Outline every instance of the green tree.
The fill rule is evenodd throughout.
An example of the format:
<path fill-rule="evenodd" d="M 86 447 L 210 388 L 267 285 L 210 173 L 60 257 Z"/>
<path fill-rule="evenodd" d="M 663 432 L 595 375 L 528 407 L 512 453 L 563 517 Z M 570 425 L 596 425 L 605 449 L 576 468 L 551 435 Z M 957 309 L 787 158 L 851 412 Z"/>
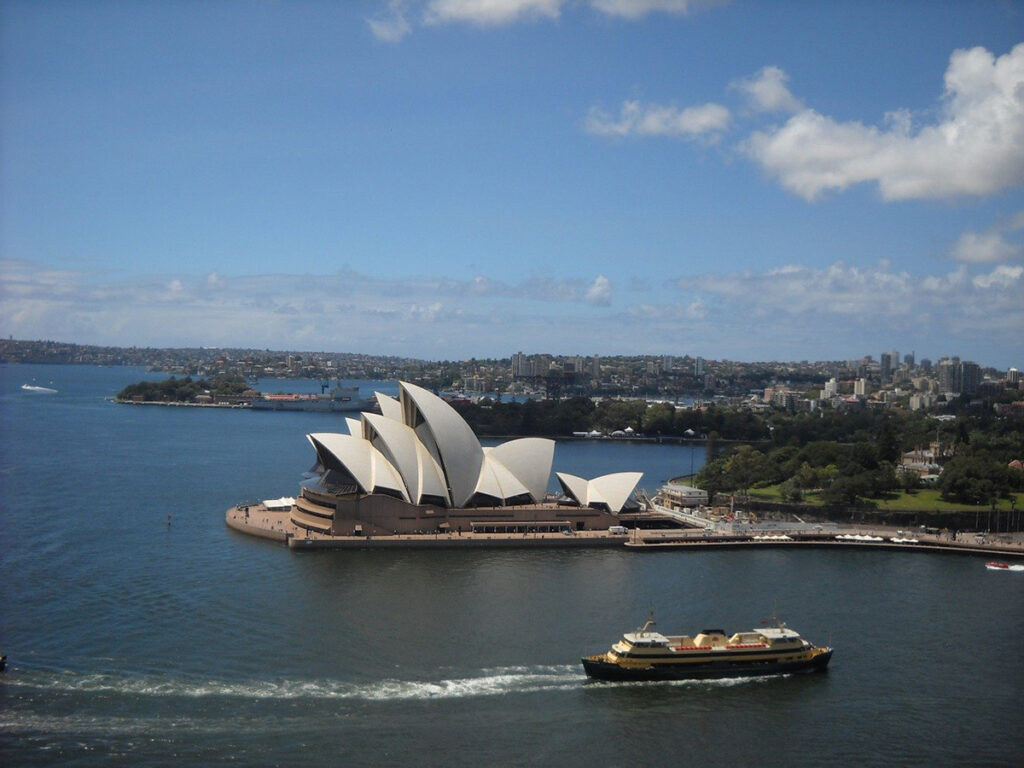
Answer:
<path fill-rule="evenodd" d="M 976 453 L 967 452 L 956 456 L 945 465 L 939 477 L 938 488 L 943 499 L 972 504 L 988 504 L 1003 496 L 1007 496 L 1012 489 L 1012 483 L 1009 469 L 1004 465 Z"/>
<path fill-rule="evenodd" d="M 642 430 L 646 435 L 669 434 L 674 433 L 675 407 L 670 403 L 654 403 L 647 408 L 642 418 Z"/>
<path fill-rule="evenodd" d="M 732 487 L 738 489 L 743 495 L 747 494 L 750 487 L 764 478 L 768 465 L 763 454 L 749 446 L 744 445 L 738 447 L 726 461 L 725 472 Z"/>

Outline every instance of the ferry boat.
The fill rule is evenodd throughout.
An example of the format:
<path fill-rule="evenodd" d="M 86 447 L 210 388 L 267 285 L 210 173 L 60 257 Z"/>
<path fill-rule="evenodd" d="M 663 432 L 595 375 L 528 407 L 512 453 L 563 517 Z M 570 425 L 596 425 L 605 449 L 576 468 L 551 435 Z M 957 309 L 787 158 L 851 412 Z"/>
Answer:
<path fill-rule="evenodd" d="M 651 617 L 640 629 L 625 634 L 606 653 L 584 656 L 581 660 L 587 676 L 593 679 L 611 681 L 648 681 L 725 678 L 825 671 L 833 653 L 833 648 L 815 646 L 778 620 L 774 625 L 727 635 L 722 629 L 704 629 L 693 637 L 686 635 L 664 635 L 651 629 L 655 622 Z"/>

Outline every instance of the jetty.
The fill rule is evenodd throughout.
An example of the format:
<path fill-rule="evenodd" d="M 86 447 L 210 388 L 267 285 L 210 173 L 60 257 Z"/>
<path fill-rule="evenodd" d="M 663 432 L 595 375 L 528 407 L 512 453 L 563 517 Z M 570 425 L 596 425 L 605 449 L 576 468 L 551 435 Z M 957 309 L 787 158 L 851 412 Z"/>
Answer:
<path fill-rule="evenodd" d="M 263 502 L 242 503 L 228 509 L 224 518 L 228 527 L 239 532 L 284 544 L 294 550 L 353 549 L 539 548 L 598 548 L 621 547 L 638 552 L 657 552 L 686 550 L 820 547 L 955 553 L 1004 558 L 1024 558 L 1024 533 L 1005 536 L 967 532 L 952 538 L 951 534 L 929 534 L 879 526 L 842 526 L 819 532 L 780 529 L 771 533 L 718 533 L 701 528 L 645 529 L 606 530 L 525 530 L 514 532 L 491 532 L 439 530 L 431 532 L 340 536 L 299 527 L 292 522 L 291 506 L 267 507 Z"/>

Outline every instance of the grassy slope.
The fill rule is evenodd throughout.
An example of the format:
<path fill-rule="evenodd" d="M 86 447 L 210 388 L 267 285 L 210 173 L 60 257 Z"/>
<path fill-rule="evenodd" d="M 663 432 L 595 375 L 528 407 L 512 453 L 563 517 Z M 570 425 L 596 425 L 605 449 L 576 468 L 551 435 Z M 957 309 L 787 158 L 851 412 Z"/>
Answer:
<path fill-rule="evenodd" d="M 947 502 L 940 499 L 938 491 L 925 489 L 909 493 L 901 492 L 889 498 L 872 499 L 878 510 L 910 511 L 923 510 L 952 511 L 956 510 L 975 509 L 986 510 L 990 507 Z M 779 485 L 751 489 L 750 496 L 771 501 L 782 501 Z M 810 493 L 804 495 L 803 504 L 821 504 L 821 499 L 817 494 Z M 996 506 L 996 510 L 1009 511 L 1011 507 L 1009 499 L 1000 499 Z M 1017 494 L 1017 509 L 1024 509 L 1024 494 Z"/>

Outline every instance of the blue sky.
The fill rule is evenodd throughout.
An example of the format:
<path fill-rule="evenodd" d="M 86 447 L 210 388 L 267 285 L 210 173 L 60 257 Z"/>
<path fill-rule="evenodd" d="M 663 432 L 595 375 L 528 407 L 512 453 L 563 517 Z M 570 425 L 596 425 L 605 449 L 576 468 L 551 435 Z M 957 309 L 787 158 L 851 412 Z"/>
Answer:
<path fill-rule="evenodd" d="M 230 346 L 390 354 L 439 359 L 507 356 L 516 351 L 564 354 L 666 354 L 749 361 L 854 358 L 893 349 L 925 356 L 959 355 L 986 365 L 1024 367 L 1024 5 L 1011 2 L 698 2 L 694 0 L 412 0 L 325 2 L 8 2 L 0 10 L 0 331 L 16 338 L 134 346 Z"/>

